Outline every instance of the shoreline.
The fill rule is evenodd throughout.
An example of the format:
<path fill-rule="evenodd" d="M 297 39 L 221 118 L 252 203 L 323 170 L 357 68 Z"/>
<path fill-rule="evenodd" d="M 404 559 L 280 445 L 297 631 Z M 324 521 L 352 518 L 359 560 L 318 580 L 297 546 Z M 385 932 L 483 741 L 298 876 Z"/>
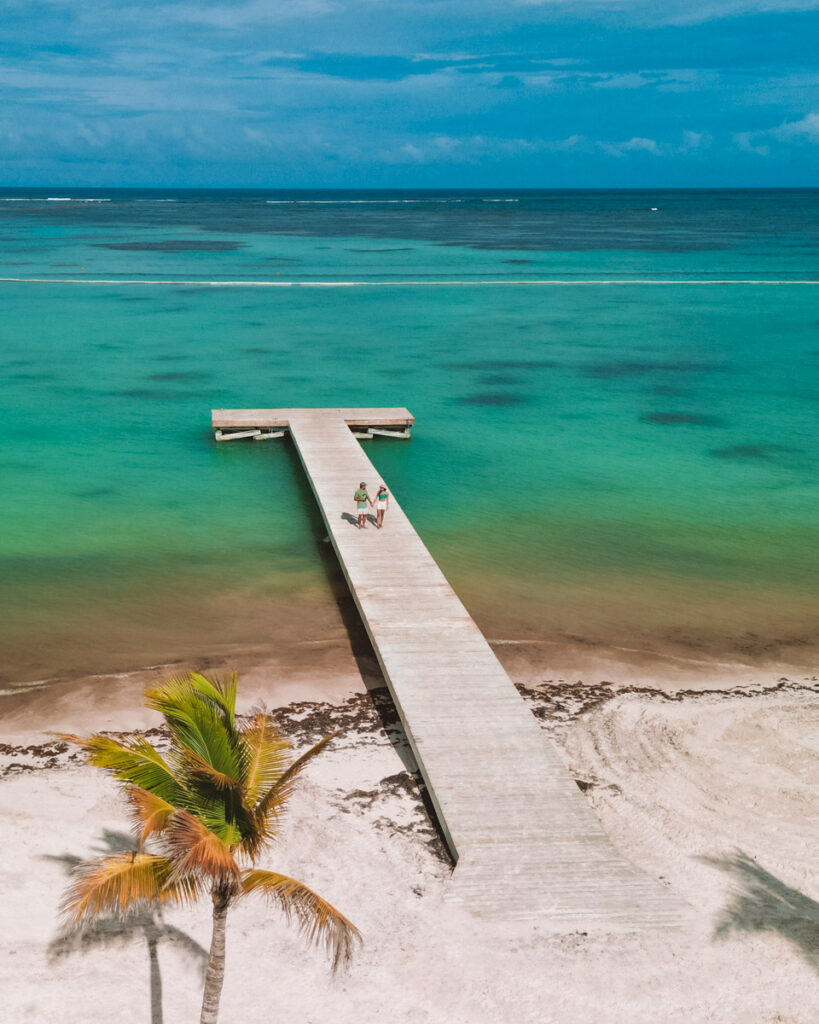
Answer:
<path fill-rule="evenodd" d="M 719 590 L 680 581 L 646 581 L 636 578 L 561 581 L 523 577 L 512 566 L 505 576 L 493 571 L 457 552 L 436 560 L 472 618 L 497 653 L 516 647 L 528 653 L 528 661 L 560 675 L 591 663 L 598 671 L 657 671 L 660 676 L 719 672 L 779 674 L 819 672 L 819 636 L 814 604 L 808 593 L 769 590 L 740 595 L 733 586 Z M 93 587 L 89 599 L 78 599 L 79 586 L 46 601 L 27 591 L 15 607 L 10 594 L 0 677 L 0 720 L 6 696 L 30 687 L 47 687 L 98 675 L 115 676 L 179 663 L 280 660 L 304 666 L 307 652 L 346 646 L 371 657 L 370 643 L 351 595 L 328 544 L 318 543 L 319 560 L 310 573 L 252 576 L 240 586 L 218 586 L 207 576 L 198 581 L 142 580 L 109 593 L 105 602 Z"/>
<path fill-rule="evenodd" d="M 645 588 L 636 580 L 624 580 L 618 591 L 585 582 L 574 587 L 482 572 L 459 573 L 444 560 L 442 567 L 468 612 L 510 674 L 520 673 L 524 682 L 540 672 L 561 678 L 593 673 L 604 679 L 660 680 L 662 686 L 710 677 L 750 679 L 819 674 L 819 645 L 815 612 L 806 595 L 788 600 L 774 591 L 737 607 L 727 594 L 702 593 L 693 605 L 693 594 L 657 586 Z M 270 581 L 241 588 L 172 593 L 159 601 L 154 586 L 132 594 L 116 594 L 104 609 L 79 604 L 72 608 L 36 606 L 38 619 L 20 618 L 13 607 L 6 625 L 5 657 L 0 669 L 0 722 L 25 691 L 63 689 L 99 678 L 115 680 L 139 673 L 173 671 L 174 667 L 219 666 L 221 670 L 268 663 L 284 673 L 347 672 L 359 661 L 380 677 L 370 641 L 339 567 L 326 544 L 320 544 L 322 571 L 299 580 L 288 577 L 284 586 L 273 592 Z M 38 644 L 30 643 L 36 621 Z"/>
<path fill-rule="evenodd" d="M 237 671 L 244 703 L 278 706 L 297 701 L 322 701 L 332 703 L 387 686 L 361 621 L 350 620 L 349 611 L 339 610 L 339 620 L 326 636 L 264 645 L 236 646 L 199 656 L 105 672 L 71 674 L 8 685 L 0 692 L 0 719 L 5 739 L 57 731 L 89 732 L 98 730 L 144 728 L 151 717 L 142 706 L 142 691 L 162 677 L 190 670 L 220 673 Z M 815 682 L 817 674 L 803 665 L 764 661 L 750 662 L 699 657 L 629 646 L 607 647 L 593 643 L 546 638 L 487 638 L 490 646 L 519 691 L 545 686 L 603 685 L 619 689 L 635 687 L 669 693 L 769 687 L 784 679 Z"/>

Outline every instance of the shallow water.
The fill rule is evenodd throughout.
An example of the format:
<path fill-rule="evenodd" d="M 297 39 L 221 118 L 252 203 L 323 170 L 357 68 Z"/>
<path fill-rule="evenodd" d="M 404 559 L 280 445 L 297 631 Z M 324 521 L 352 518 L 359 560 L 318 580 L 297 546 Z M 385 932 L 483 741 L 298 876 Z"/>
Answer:
<path fill-rule="evenodd" d="M 791 193 L 507 194 L 520 202 L 489 203 L 476 196 L 393 194 L 403 202 L 305 202 L 271 194 L 111 194 L 109 203 L 0 202 L 0 276 L 25 279 L 1 283 L 0 366 L 3 400 L 0 574 L 5 680 L 126 667 L 276 639 L 276 619 L 245 610 L 332 602 L 338 582 L 297 461 L 287 443 L 214 445 L 208 428 L 211 407 L 407 405 L 418 420 L 412 442 L 369 441 L 370 456 L 484 629 L 493 635 L 534 636 L 809 663 L 815 654 L 819 360 L 819 284 L 738 284 L 738 280 L 819 281 L 819 194 Z M 352 287 L 210 287 L 205 281 L 341 282 L 364 282 Z"/>

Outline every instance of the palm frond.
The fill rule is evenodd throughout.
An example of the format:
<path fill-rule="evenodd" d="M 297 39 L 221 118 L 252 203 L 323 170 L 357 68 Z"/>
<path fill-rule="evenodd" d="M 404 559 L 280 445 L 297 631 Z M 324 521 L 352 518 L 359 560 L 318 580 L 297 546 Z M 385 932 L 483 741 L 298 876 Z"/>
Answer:
<path fill-rule="evenodd" d="M 262 711 L 257 711 L 252 719 L 240 732 L 242 752 L 242 778 L 245 800 L 248 807 L 253 808 L 262 795 L 268 791 L 287 769 L 291 745 L 288 739 L 280 734 L 272 723 L 270 716 Z"/>
<path fill-rule="evenodd" d="M 241 800 L 241 795 L 232 791 L 219 791 L 214 788 L 209 795 L 198 791 L 183 808 L 201 821 L 208 830 L 212 832 L 231 848 L 241 843 L 245 835 L 256 830 L 256 821 L 252 814 L 247 812 Z"/>
<path fill-rule="evenodd" d="M 155 793 L 133 785 L 127 789 L 126 793 L 130 806 L 140 849 L 148 838 L 154 834 L 161 833 L 167 825 L 169 818 L 178 808 Z"/>
<path fill-rule="evenodd" d="M 204 782 L 218 790 L 239 790 L 241 786 L 241 779 L 220 771 L 200 755 L 191 749 L 186 747 L 181 752 L 181 760 L 187 775 Z"/>
<path fill-rule="evenodd" d="M 254 869 L 244 873 L 241 882 L 243 895 L 258 893 L 268 898 L 282 909 L 288 920 L 295 920 L 301 932 L 311 944 L 322 945 L 330 956 L 333 970 L 350 962 L 356 943 L 362 943 L 361 935 L 352 923 L 330 904 L 300 882 L 281 874 Z"/>
<path fill-rule="evenodd" d="M 239 868 L 230 849 L 230 845 L 209 829 L 199 818 L 184 810 L 178 810 L 170 817 L 162 836 L 162 848 L 173 864 L 172 879 L 194 873 L 219 881 L 229 881 L 239 878 Z"/>
<path fill-rule="evenodd" d="M 181 872 L 173 876 L 173 864 L 169 858 L 150 854 L 127 851 L 84 864 L 67 890 L 61 906 L 62 912 L 76 922 L 107 912 L 122 916 L 145 902 L 171 902 L 184 903 L 196 901 L 201 891 L 201 885 L 195 876 Z"/>
<path fill-rule="evenodd" d="M 233 727 L 235 723 L 235 707 L 237 692 L 237 674 L 234 672 L 227 676 L 221 678 L 207 676 L 201 673 L 191 672 L 189 678 L 200 696 L 210 702 L 224 713 L 227 721 Z"/>
<path fill-rule="evenodd" d="M 200 759 L 226 778 L 238 780 L 240 765 L 239 749 L 240 741 L 234 718 L 233 703 L 234 697 L 222 695 L 216 685 L 204 677 L 192 673 L 186 676 L 169 679 L 159 686 L 146 691 L 146 705 L 162 713 L 183 757 L 185 749 L 192 752 L 192 760 Z"/>
<path fill-rule="evenodd" d="M 296 780 L 307 764 L 327 747 L 337 734 L 331 734 L 322 739 L 293 762 L 288 767 L 271 786 L 257 804 L 254 810 L 255 817 L 261 822 L 271 820 L 275 821 L 281 814 L 287 801 L 294 789 Z"/>
<path fill-rule="evenodd" d="M 201 673 L 191 672 L 184 675 L 168 677 L 160 685 L 148 689 L 145 694 L 149 702 L 155 700 L 166 703 L 180 697 L 187 699 L 191 693 L 200 701 L 207 704 L 224 718 L 225 723 L 231 728 L 235 728 L 235 707 L 237 691 L 237 677 L 235 672 L 223 678 L 207 676 Z"/>
<path fill-rule="evenodd" d="M 171 802 L 179 799 L 182 789 L 182 784 L 173 769 L 158 751 L 146 739 L 139 737 L 124 743 L 109 736 L 97 735 L 87 738 L 61 734 L 61 738 L 79 745 L 84 752 L 88 763 L 107 771 L 119 780 L 152 792 Z"/>

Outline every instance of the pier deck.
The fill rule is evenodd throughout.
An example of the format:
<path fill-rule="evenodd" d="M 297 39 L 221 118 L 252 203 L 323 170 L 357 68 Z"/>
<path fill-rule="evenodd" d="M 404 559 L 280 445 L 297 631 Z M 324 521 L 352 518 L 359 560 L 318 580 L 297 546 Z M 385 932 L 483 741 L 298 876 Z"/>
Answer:
<path fill-rule="evenodd" d="M 537 918 L 543 926 L 563 929 L 674 924 L 684 916 L 684 906 L 657 881 L 637 869 L 617 852 L 550 741 L 544 734 L 491 649 L 391 493 L 384 529 L 357 530 L 352 494 L 363 479 L 373 496 L 381 479 L 350 427 L 408 427 L 413 419 L 406 409 L 294 409 L 290 410 L 214 410 L 213 426 L 226 429 L 285 428 L 290 432 L 430 794 L 440 824 L 457 864 L 447 897 L 484 916 Z"/>

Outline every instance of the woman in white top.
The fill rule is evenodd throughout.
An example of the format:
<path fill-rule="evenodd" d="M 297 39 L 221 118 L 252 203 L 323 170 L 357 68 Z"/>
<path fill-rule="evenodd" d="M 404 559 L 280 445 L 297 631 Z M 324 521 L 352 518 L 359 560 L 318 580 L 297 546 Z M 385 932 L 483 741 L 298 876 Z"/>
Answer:
<path fill-rule="evenodd" d="M 389 506 L 389 494 L 384 484 L 380 485 L 374 504 L 376 511 L 376 525 L 378 529 L 382 528 L 384 516 L 385 512 Z"/>

